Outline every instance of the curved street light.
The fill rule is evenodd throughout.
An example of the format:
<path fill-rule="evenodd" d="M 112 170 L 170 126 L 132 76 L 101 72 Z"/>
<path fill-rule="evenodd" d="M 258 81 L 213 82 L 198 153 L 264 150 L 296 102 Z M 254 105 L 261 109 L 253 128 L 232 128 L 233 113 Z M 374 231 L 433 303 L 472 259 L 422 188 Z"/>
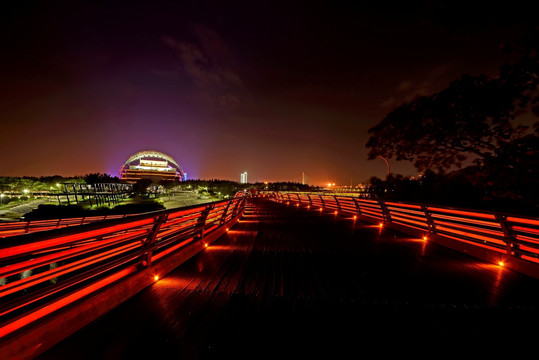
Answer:
<path fill-rule="evenodd" d="M 383 157 L 378 155 L 377 157 L 382 159 L 386 162 L 387 168 L 387 173 L 389 176 L 390 172 L 390 166 L 388 160 Z"/>

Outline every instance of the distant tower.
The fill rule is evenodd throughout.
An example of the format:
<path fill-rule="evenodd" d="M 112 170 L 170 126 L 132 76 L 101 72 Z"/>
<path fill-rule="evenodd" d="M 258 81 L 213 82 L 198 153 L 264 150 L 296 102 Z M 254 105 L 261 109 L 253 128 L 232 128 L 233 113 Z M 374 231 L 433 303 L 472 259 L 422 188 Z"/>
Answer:
<path fill-rule="evenodd" d="M 302 185 L 306 184 L 305 183 L 305 176 L 303 171 L 302 173 Z"/>
<path fill-rule="evenodd" d="M 184 173 L 184 181 L 187 181 L 187 173 Z"/>
<path fill-rule="evenodd" d="M 243 172 L 240 176 L 240 183 L 244 184 L 248 183 L 247 178 L 247 172 Z"/>

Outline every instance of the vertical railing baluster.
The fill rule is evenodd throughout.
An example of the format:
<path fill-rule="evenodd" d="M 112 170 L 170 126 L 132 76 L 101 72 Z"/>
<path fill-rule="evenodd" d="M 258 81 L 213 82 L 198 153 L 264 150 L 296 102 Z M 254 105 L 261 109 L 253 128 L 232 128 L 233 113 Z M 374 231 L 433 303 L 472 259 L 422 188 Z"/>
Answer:
<path fill-rule="evenodd" d="M 391 222 L 391 217 L 390 212 L 387 206 L 383 200 L 382 199 L 378 199 L 378 202 L 382 211 L 383 219 L 384 222 Z"/>
<path fill-rule="evenodd" d="M 337 199 L 337 195 L 335 195 L 333 196 L 336 202 L 337 207 L 339 214 L 341 211 L 341 206 L 339 200 Z"/>
<path fill-rule="evenodd" d="M 161 226 L 166 220 L 168 218 L 168 214 L 165 214 L 158 216 L 153 226 L 145 240 L 143 244 L 144 253 L 143 258 L 142 265 L 146 267 L 150 267 L 151 265 L 153 250 L 153 246 L 154 244 Z"/>
<path fill-rule="evenodd" d="M 222 225 L 226 222 L 226 218 L 229 207 L 230 207 L 231 201 L 228 201 L 226 206 L 221 217 L 220 221 L 220 225 Z"/>
<path fill-rule="evenodd" d="M 211 205 L 206 206 L 204 210 L 201 213 L 198 219 L 197 218 L 197 223 L 195 227 L 194 239 L 201 239 L 204 235 L 204 230 L 207 218 L 210 212 L 215 206 L 214 204 L 209 204 Z"/>
<path fill-rule="evenodd" d="M 356 208 L 356 212 L 358 216 L 361 215 L 361 210 L 360 205 L 358 199 L 354 198 L 353 199 L 353 200 L 355 204 Z"/>
<path fill-rule="evenodd" d="M 426 220 L 427 224 L 428 234 L 432 234 L 435 233 L 435 226 L 434 220 L 427 206 L 423 205 L 422 204 L 421 208 L 425 215 Z"/>
<path fill-rule="evenodd" d="M 506 216 L 498 214 L 494 214 L 496 219 L 500 225 L 504 234 L 506 245 L 506 250 L 508 255 L 511 256 L 520 257 L 519 246 L 516 242 L 516 236 L 511 226 L 507 220 Z"/>

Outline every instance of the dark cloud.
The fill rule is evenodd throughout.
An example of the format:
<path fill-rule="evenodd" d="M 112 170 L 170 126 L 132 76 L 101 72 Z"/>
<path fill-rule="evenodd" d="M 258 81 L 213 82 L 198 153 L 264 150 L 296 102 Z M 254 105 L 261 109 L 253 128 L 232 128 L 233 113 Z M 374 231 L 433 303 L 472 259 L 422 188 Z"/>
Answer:
<path fill-rule="evenodd" d="M 192 28 L 198 41 L 197 43 L 176 39 L 170 36 L 163 36 L 162 41 L 169 48 L 174 50 L 180 61 L 183 72 L 193 83 L 199 93 L 200 97 L 219 105 L 224 106 L 237 106 L 242 102 L 241 97 L 244 90 L 244 85 L 238 73 L 232 69 L 231 64 L 233 55 L 225 43 L 216 32 L 205 26 L 201 25 L 197 25 Z"/>

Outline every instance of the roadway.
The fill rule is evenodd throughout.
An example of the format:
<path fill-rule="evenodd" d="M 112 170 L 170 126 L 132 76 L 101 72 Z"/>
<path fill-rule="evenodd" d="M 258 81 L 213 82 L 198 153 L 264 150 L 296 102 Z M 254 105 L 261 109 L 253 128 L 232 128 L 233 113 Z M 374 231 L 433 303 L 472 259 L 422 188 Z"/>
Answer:
<path fill-rule="evenodd" d="M 240 223 L 202 252 L 122 305 L 43 354 L 42 359 L 74 358 L 81 359 L 173 358 L 202 359 L 319 358 L 326 356 L 333 358 L 383 358 L 388 356 L 441 357 L 476 353 L 484 357 L 507 350 L 514 356 L 533 346 L 539 333 L 536 329 L 539 301 L 539 280 L 522 275 L 496 265 L 487 263 L 422 240 L 340 216 L 281 204 L 262 199 L 251 200 Z"/>

